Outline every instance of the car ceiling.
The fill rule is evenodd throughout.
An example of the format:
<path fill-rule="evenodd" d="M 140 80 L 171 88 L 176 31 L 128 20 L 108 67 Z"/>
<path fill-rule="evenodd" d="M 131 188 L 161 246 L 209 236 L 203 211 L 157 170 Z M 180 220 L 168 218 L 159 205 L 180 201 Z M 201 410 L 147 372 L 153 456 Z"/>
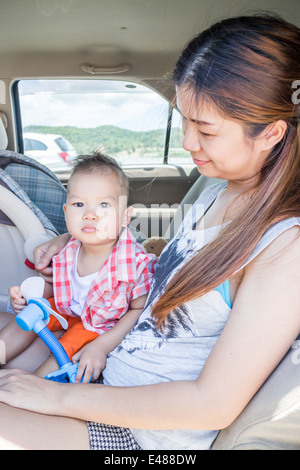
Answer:
<path fill-rule="evenodd" d="M 55 77 L 88 78 L 110 78 L 136 82 L 151 87 L 171 101 L 174 97 L 174 89 L 168 79 L 168 73 L 172 70 L 179 53 L 187 42 L 196 34 L 218 20 L 231 16 L 256 13 L 262 11 L 275 13 L 300 26 L 300 0 L 0 0 L 0 111 L 6 116 L 9 149 L 17 149 L 12 86 L 15 81 L 22 78 L 51 78 Z M 117 66 L 124 63 L 130 64 L 129 70 L 124 73 L 91 75 L 80 68 L 83 63 L 104 67 Z"/>
<path fill-rule="evenodd" d="M 279 14 L 288 20 L 300 24 L 300 0 L 71 0 L 0 0 L 0 58 L 3 71 L 7 77 L 25 76 L 87 76 L 80 68 L 80 63 L 88 63 L 100 66 L 111 67 L 125 62 L 131 64 L 130 71 L 125 74 L 127 79 L 131 77 L 156 78 L 164 76 L 172 67 L 179 52 L 190 38 L 216 20 L 239 14 L 251 14 L 262 10 Z"/>

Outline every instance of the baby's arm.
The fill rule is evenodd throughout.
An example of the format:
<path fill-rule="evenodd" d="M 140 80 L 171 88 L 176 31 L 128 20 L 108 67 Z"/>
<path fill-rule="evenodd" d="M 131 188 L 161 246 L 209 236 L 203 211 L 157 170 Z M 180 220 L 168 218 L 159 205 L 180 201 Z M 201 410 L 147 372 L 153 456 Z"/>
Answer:
<path fill-rule="evenodd" d="M 105 366 L 107 355 L 120 344 L 123 339 L 130 331 L 140 315 L 146 302 L 147 294 L 131 301 L 129 309 L 111 330 L 99 336 L 98 338 L 87 345 L 74 355 L 72 359 L 73 363 L 79 362 L 77 376 L 77 380 L 79 383 L 84 373 L 83 383 L 88 383 L 92 374 L 95 381 L 100 375 Z"/>
<path fill-rule="evenodd" d="M 124 338 L 130 331 L 136 322 L 140 315 L 146 303 L 147 296 L 146 294 L 142 296 L 131 301 L 130 304 L 129 309 L 126 314 L 121 317 L 116 326 L 103 335 L 101 335 L 103 338 L 103 343 L 105 343 L 107 347 L 108 353 L 110 352 L 118 346 Z"/>
<path fill-rule="evenodd" d="M 49 282 L 45 281 L 44 294 L 43 293 L 44 298 L 48 299 L 53 297 L 53 284 Z"/>
<path fill-rule="evenodd" d="M 24 297 L 22 295 L 20 291 L 20 287 L 18 286 L 14 286 L 10 288 L 9 289 L 10 301 L 12 309 L 13 309 L 16 314 L 17 314 L 22 310 L 23 310 L 26 305 L 26 301 Z"/>
<path fill-rule="evenodd" d="M 25 299 L 22 295 L 20 290 L 20 286 L 14 286 L 10 288 L 9 287 L 10 303 L 12 308 L 16 314 L 17 314 L 26 307 L 27 304 Z M 44 293 L 43 296 L 47 299 L 53 297 L 53 286 L 52 284 L 45 281 Z"/>

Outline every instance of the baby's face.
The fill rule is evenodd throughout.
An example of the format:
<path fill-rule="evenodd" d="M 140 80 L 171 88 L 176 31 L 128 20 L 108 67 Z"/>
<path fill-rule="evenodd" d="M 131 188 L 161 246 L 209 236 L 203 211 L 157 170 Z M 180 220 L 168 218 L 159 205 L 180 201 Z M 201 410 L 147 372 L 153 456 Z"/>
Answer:
<path fill-rule="evenodd" d="M 67 200 L 64 207 L 67 226 L 70 234 L 83 243 L 95 245 L 101 245 L 113 243 L 119 236 L 122 226 L 126 226 L 129 222 L 127 204 L 127 197 L 122 193 L 122 189 L 117 176 L 112 173 L 102 174 L 96 171 L 93 173 L 75 173 L 70 180 L 68 189 Z"/>

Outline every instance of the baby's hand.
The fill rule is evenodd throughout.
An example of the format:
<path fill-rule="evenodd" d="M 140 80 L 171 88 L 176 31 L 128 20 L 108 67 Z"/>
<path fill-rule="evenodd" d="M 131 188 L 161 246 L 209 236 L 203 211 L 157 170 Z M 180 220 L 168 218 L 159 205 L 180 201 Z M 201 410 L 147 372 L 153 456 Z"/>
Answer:
<path fill-rule="evenodd" d="M 90 379 L 97 380 L 105 367 L 107 357 L 107 353 L 101 348 L 96 339 L 92 342 L 87 345 L 75 354 L 72 358 L 73 364 L 79 362 L 76 379 L 76 382 L 80 382 L 83 376 L 82 383 L 89 383 Z"/>
<path fill-rule="evenodd" d="M 11 305 L 16 314 L 17 314 L 22 310 L 23 310 L 26 305 L 26 301 L 24 297 L 22 295 L 20 291 L 20 287 L 18 286 L 14 286 L 9 289 L 10 299 Z"/>

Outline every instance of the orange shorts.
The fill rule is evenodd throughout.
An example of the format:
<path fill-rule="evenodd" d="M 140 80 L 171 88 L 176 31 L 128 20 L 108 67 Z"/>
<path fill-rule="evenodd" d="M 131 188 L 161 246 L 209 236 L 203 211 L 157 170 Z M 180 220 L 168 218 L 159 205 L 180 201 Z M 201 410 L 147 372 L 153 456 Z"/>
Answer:
<path fill-rule="evenodd" d="M 59 314 L 63 317 L 68 321 L 68 328 L 63 335 L 59 340 L 59 341 L 64 348 L 70 360 L 71 360 L 74 354 L 87 344 L 96 339 L 99 335 L 96 333 L 85 329 L 80 318 Z M 49 323 L 47 325 L 48 329 L 52 332 L 62 330 L 62 327 L 59 321 L 51 314 Z M 56 308 L 54 298 L 49 299 L 49 301 L 53 310 L 59 313 Z"/>

